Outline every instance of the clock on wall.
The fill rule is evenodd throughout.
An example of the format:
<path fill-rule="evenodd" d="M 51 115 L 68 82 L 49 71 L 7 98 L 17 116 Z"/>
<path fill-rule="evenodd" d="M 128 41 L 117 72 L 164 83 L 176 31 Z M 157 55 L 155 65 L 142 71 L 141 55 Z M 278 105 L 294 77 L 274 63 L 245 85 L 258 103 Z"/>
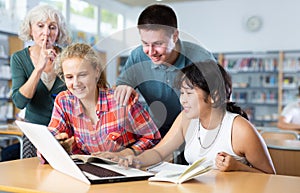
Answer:
<path fill-rule="evenodd" d="M 246 21 L 246 26 L 247 30 L 252 31 L 250 32 L 254 32 L 260 30 L 262 26 L 263 22 L 261 17 L 257 16 L 250 16 Z"/>

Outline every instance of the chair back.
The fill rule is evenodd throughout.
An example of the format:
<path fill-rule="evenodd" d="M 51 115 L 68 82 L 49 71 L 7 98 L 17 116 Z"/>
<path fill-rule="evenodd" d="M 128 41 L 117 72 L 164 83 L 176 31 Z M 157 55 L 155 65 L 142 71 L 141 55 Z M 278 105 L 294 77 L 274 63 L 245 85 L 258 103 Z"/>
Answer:
<path fill-rule="evenodd" d="M 300 176 L 300 142 L 298 137 L 298 133 L 296 131 L 284 130 L 273 130 L 271 131 L 261 131 L 260 133 L 265 141 L 266 143 L 275 168 L 278 175 Z"/>
<path fill-rule="evenodd" d="M 265 140 L 268 139 L 280 139 L 293 140 L 297 140 L 298 138 L 298 133 L 296 131 L 284 130 L 277 130 L 273 131 L 261 131 L 260 133 Z"/>
<path fill-rule="evenodd" d="M 280 148 L 268 148 L 270 154 L 275 168 L 277 174 L 280 175 L 299 176 L 300 178 L 300 149 L 298 150 L 290 149 L 292 150 Z"/>

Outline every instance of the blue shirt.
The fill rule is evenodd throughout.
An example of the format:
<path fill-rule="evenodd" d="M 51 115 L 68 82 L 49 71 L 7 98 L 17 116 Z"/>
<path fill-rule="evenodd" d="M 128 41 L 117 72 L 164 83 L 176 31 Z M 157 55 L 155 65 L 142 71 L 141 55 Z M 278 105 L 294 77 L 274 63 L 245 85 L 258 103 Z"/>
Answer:
<path fill-rule="evenodd" d="M 150 110 L 151 115 L 154 121 L 157 125 L 162 137 L 166 134 L 179 113 L 181 112 L 181 107 L 179 99 L 179 90 L 174 87 L 174 82 L 179 71 L 186 66 L 194 62 L 208 60 L 215 60 L 214 56 L 208 51 L 199 45 L 184 41 L 178 41 L 180 48 L 180 53 L 175 63 L 170 66 L 153 64 L 151 60 L 143 51 L 142 45 L 132 51 L 120 75 L 117 80 L 117 85 L 127 85 L 138 90 L 144 98 Z"/>

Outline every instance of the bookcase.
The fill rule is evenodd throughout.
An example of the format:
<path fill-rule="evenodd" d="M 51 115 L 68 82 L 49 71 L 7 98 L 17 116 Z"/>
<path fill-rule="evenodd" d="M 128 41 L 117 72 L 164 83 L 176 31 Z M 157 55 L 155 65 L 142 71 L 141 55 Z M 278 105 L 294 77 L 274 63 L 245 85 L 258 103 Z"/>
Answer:
<path fill-rule="evenodd" d="M 300 74 L 300 51 L 286 51 L 281 53 L 280 57 L 282 58 L 282 64 L 280 72 L 281 84 L 279 89 L 283 92 L 282 93 L 281 99 L 279 104 L 281 109 L 287 104 L 290 102 L 297 100 L 299 94 L 299 88 L 298 90 L 300 78 L 299 72 Z"/>
<path fill-rule="evenodd" d="M 300 76 L 299 74 L 300 68 L 300 51 L 297 50 L 293 51 L 283 51 L 261 52 L 241 52 L 219 53 L 215 54 L 219 62 L 230 74 L 232 78 L 233 86 L 232 100 L 244 109 L 247 113 L 252 123 L 257 126 L 273 126 L 277 123 L 278 116 L 281 112 L 283 107 L 288 103 L 297 99 Z"/>
<path fill-rule="evenodd" d="M 18 112 L 18 110 L 14 105 L 11 99 L 11 80 L 10 61 L 10 57 L 14 52 L 23 48 L 23 43 L 18 37 L 16 34 L 8 33 L 9 32 L 0 31 L 0 124 L 5 124 L 14 121 L 16 113 Z"/>

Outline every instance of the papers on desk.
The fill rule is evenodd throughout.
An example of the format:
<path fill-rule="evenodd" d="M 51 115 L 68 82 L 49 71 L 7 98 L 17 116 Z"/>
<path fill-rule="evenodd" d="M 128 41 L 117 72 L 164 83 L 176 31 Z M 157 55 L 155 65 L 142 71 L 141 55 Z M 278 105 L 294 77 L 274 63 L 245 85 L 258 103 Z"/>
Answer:
<path fill-rule="evenodd" d="M 147 169 L 146 167 L 147 171 L 149 171 L 155 173 L 157 173 L 163 170 L 174 171 L 178 172 L 182 172 L 188 168 L 188 165 L 184 165 L 176 164 L 168 162 L 160 162 L 160 163 L 150 166 Z"/>
<path fill-rule="evenodd" d="M 180 184 L 187 181 L 197 177 L 200 175 L 205 173 L 211 170 L 212 166 L 212 162 L 205 162 L 205 158 L 200 159 L 189 166 L 176 164 L 165 162 L 160 162 L 162 163 L 147 168 L 147 170 L 153 172 L 157 172 L 154 177 L 151 177 L 147 180 L 152 181 L 160 181 L 169 182 L 173 183 Z"/>

